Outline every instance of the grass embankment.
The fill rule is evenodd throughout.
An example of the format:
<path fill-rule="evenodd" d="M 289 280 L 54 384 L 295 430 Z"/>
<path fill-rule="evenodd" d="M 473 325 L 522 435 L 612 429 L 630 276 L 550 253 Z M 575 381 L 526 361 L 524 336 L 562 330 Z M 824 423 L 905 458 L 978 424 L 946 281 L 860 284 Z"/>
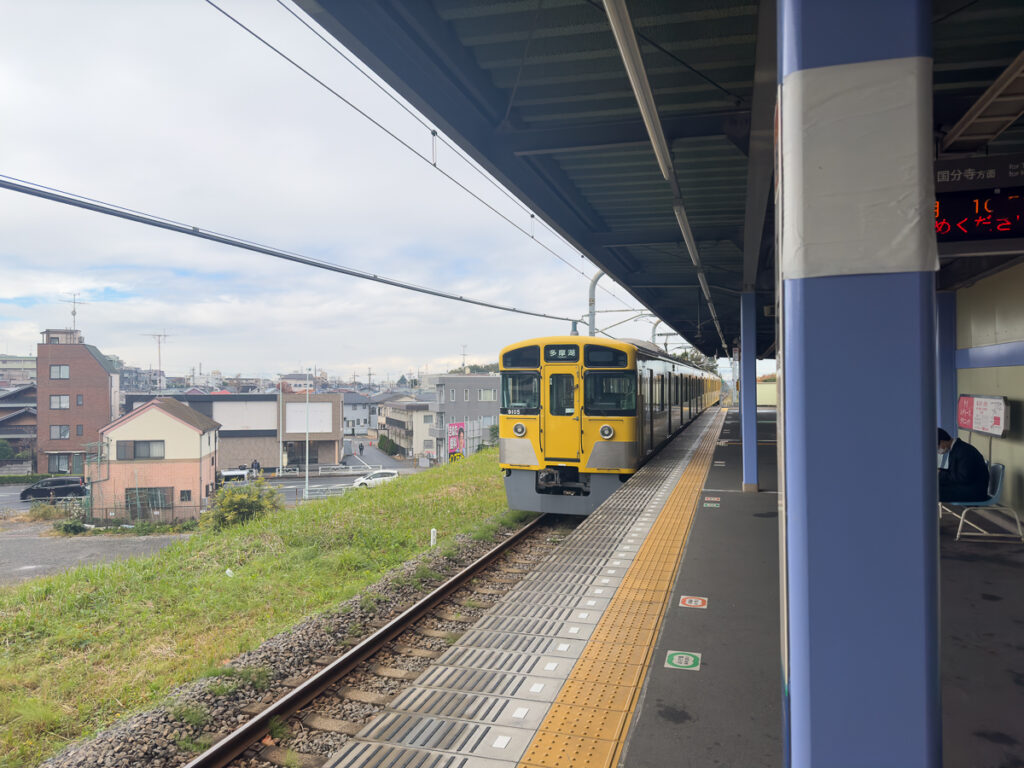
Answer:
<path fill-rule="evenodd" d="M 506 504 L 494 449 L 453 464 L 339 498 L 312 502 L 225 531 L 200 533 L 149 558 L 85 567 L 0 590 L 0 768 L 32 765 L 55 753 L 67 743 L 103 728 L 124 713 L 151 708 L 174 686 L 206 675 L 227 659 L 252 648 L 307 616 L 330 609 L 378 579 L 386 571 L 429 548 L 430 528 L 438 529 L 440 547 L 450 546 L 455 534 L 493 535 Z"/>

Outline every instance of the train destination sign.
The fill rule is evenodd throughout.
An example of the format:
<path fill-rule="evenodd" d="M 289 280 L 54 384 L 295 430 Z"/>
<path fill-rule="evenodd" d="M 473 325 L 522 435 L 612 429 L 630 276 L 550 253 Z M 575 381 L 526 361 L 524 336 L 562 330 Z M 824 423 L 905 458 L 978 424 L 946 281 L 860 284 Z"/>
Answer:
<path fill-rule="evenodd" d="M 1019 238 L 1024 237 L 1024 187 L 1018 187 L 939 193 L 935 205 L 935 231 L 938 242 L 952 242 L 997 239 Z"/>
<path fill-rule="evenodd" d="M 961 395 L 958 399 L 957 419 L 959 428 L 1000 437 L 1004 435 L 1008 425 L 1006 402 L 1004 397 Z"/>

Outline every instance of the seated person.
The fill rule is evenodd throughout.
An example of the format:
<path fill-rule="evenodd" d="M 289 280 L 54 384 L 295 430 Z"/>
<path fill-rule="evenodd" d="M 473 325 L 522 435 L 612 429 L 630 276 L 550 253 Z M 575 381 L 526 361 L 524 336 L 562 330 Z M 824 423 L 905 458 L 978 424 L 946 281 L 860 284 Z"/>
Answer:
<path fill-rule="evenodd" d="M 944 502 L 987 501 L 989 476 L 988 468 L 981 453 L 970 444 L 953 438 L 944 430 L 938 428 L 938 453 L 943 454 L 948 453 L 948 467 L 938 471 L 939 487 L 939 501 Z"/>

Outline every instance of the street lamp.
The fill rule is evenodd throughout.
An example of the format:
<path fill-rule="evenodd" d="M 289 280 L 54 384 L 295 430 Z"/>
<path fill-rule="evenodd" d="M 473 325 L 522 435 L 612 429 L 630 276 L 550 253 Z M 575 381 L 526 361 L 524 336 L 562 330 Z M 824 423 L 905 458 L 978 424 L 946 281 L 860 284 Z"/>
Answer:
<path fill-rule="evenodd" d="M 310 369 L 307 367 L 306 378 L 306 397 L 305 420 L 305 478 L 304 499 L 308 499 L 309 483 L 309 416 L 310 394 L 309 390 L 310 386 Z"/>

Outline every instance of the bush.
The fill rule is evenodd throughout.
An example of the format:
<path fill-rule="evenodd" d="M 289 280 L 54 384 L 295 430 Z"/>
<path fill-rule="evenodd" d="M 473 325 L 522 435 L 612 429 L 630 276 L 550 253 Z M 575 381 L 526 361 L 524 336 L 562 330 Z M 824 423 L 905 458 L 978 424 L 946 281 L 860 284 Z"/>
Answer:
<path fill-rule="evenodd" d="M 87 530 L 85 526 L 81 521 L 75 520 L 62 520 L 54 523 L 54 529 L 61 533 L 73 535 L 83 533 Z"/>
<path fill-rule="evenodd" d="M 381 435 L 378 442 L 378 447 L 383 451 L 389 455 L 394 455 L 402 453 L 403 448 L 385 435 Z"/>
<path fill-rule="evenodd" d="M 25 485 L 32 484 L 42 479 L 55 476 L 48 474 L 29 474 L 27 475 L 4 475 L 0 476 L 0 485 Z"/>
<path fill-rule="evenodd" d="M 200 519 L 200 528 L 207 530 L 218 530 L 264 516 L 268 513 L 282 510 L 284 505 L 280 493 L 275 489 L 267 485 L 263 479 L 245 485 L 233 484 L 224 486 L 216 492 L 211 507 Z"/>

